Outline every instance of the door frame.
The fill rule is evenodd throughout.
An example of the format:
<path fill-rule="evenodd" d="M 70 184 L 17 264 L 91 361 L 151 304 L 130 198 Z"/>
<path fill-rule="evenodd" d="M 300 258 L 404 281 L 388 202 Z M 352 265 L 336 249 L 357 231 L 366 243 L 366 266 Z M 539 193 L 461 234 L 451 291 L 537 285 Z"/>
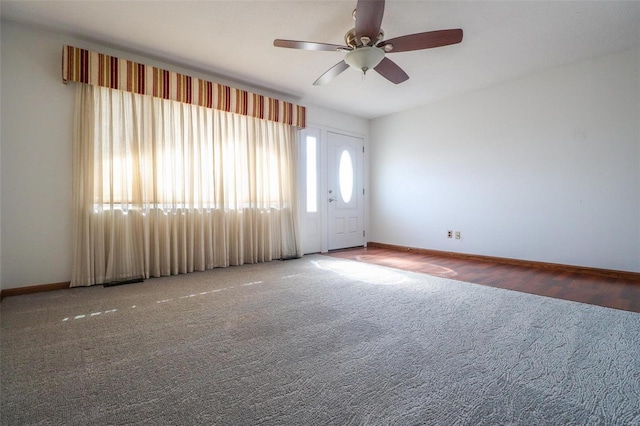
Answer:
<path fill-rule="evenodd" d="M 320 253 L 328 253 L 328 195 L 328 141 L 328 133 L 331 132 L 362 139 L 364 148 L 363 159 L 363 183 L 364 187 L 363 224 L 365 233 L 364 240 L 364 247 L 367 246 L 369 234 L 369 174 L 368 143 L 367 135 L 360 133 L 307 122 L 307 129 L 320 135 L 318 141 L 320 158 L 318 172 L 318 209 L 320 213 L 321 241 Z M 304 217 L 306 213 L 306 160 L 303 156 L 304 150 L 301 146 L 306 143 L 306 129 L 302 129 L 299 133 L 299 153 L 298 168 L 299 183 L 298 187 L 300 227 L 301 238 L 304 238 L 305 232 L 304 226 L 305 222 Z"/>

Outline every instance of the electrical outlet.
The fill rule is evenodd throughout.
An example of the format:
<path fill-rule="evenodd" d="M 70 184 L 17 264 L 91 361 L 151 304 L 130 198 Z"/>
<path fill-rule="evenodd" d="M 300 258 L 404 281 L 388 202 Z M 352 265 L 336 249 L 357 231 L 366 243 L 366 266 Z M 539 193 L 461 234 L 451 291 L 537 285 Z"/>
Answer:
<path fill-rule="evenodd" d="M 461 233 L 460 231 L 456 231 L 455 234 L 455 238 L 457 239 L 461 239 Z"/>
<path fill-rule="evenodd" d="M 447 238 L 453 238 L 453 232 L 452 230 L 448 230 L 447 233 Z"/>

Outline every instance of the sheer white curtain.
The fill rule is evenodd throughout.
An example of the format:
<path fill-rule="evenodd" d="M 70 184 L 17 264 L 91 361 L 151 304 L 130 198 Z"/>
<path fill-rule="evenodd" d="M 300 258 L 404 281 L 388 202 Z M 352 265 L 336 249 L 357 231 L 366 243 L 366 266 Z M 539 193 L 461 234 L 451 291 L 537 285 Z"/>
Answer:
<path fill-rule="evenodd" d="M 295 130 L 291 126 L 187 104 L 102 87 L 79 84 L 76 93 L 73 162 L 74 226 L 74 261 L 71 286 L 92 285 L 139 278 L 156 277 L 302 255 L 298 226 L 296 176 Z"/>

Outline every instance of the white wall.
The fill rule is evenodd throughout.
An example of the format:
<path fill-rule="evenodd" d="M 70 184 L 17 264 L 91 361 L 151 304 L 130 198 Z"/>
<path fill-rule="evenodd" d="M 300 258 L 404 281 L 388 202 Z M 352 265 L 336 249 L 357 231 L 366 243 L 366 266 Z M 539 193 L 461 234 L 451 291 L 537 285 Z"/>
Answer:
<path fill-rule="evenodd" d="M 309 125 L 323 129 L 339 131 L 362 136 L 366 138 L 369 134 L 370 120 L 314 105 L 309 105 L 307 108 L 307 120 Z"/>
<path fill-rule="evenodd" d="M 373 120 L 371 126 L 371 241 L 414 247 L 556 263 L 640 272 L 640 66 L 638 48 L 570 65 L 416 109 Z M 462 240 L 446 239 L 446 230 L 462 231 Z"/>
<path fill-rule="evenodd" d="M 62 43 L 54 37 L 48 38 L 43 34 L 31 33 L 2 21 L 1 34 L 1 86 L 2 100 L 0 141 L 2 145 L 1 171 L 1 210 L 2 288 L 68 281 L 70 277 L 71 209 L 71 136 L 73 89 L 61 83 L 61 62 Z"/>
<path fill-rule="evenodd" d="M 62 46 L 67 44 L 90 49 L 157 66 L 291 101 L 296 100 L 259 90 L 206 74 L 77 39 L 9 22 L 3 21 L 1 25 L 1 102 L 0 215 L 2 219 L 0 229 L 0 288 L 11 288 L 69 281 L 71 273 L 72 240 L 71 173 L 71 143 L 73 112 L 74 84 L 64 85 L 61 80 L 61 60 Z M 368 121 L 360 119 L 350 120 L 341 114 L 321 107 L 309 106 L 306 119 L 331 127 L 339 128 L 345 125 L 357 132 L 368 130 Z"/>

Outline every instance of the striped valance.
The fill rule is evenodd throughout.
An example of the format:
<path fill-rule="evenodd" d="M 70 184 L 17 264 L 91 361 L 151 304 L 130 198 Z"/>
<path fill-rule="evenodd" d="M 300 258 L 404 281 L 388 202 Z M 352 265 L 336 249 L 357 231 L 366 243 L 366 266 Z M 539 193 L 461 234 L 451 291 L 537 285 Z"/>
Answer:
<path fill-rule="evenodd" d="M 95 52 L 70 46 L 64 46 L 62 67 L 64 83 L 71 81 L 123 90 L 183 102 L 287 124 L 302 128 L 306 126 L 306 111 L 305 107 L 189 76 Z"/>

